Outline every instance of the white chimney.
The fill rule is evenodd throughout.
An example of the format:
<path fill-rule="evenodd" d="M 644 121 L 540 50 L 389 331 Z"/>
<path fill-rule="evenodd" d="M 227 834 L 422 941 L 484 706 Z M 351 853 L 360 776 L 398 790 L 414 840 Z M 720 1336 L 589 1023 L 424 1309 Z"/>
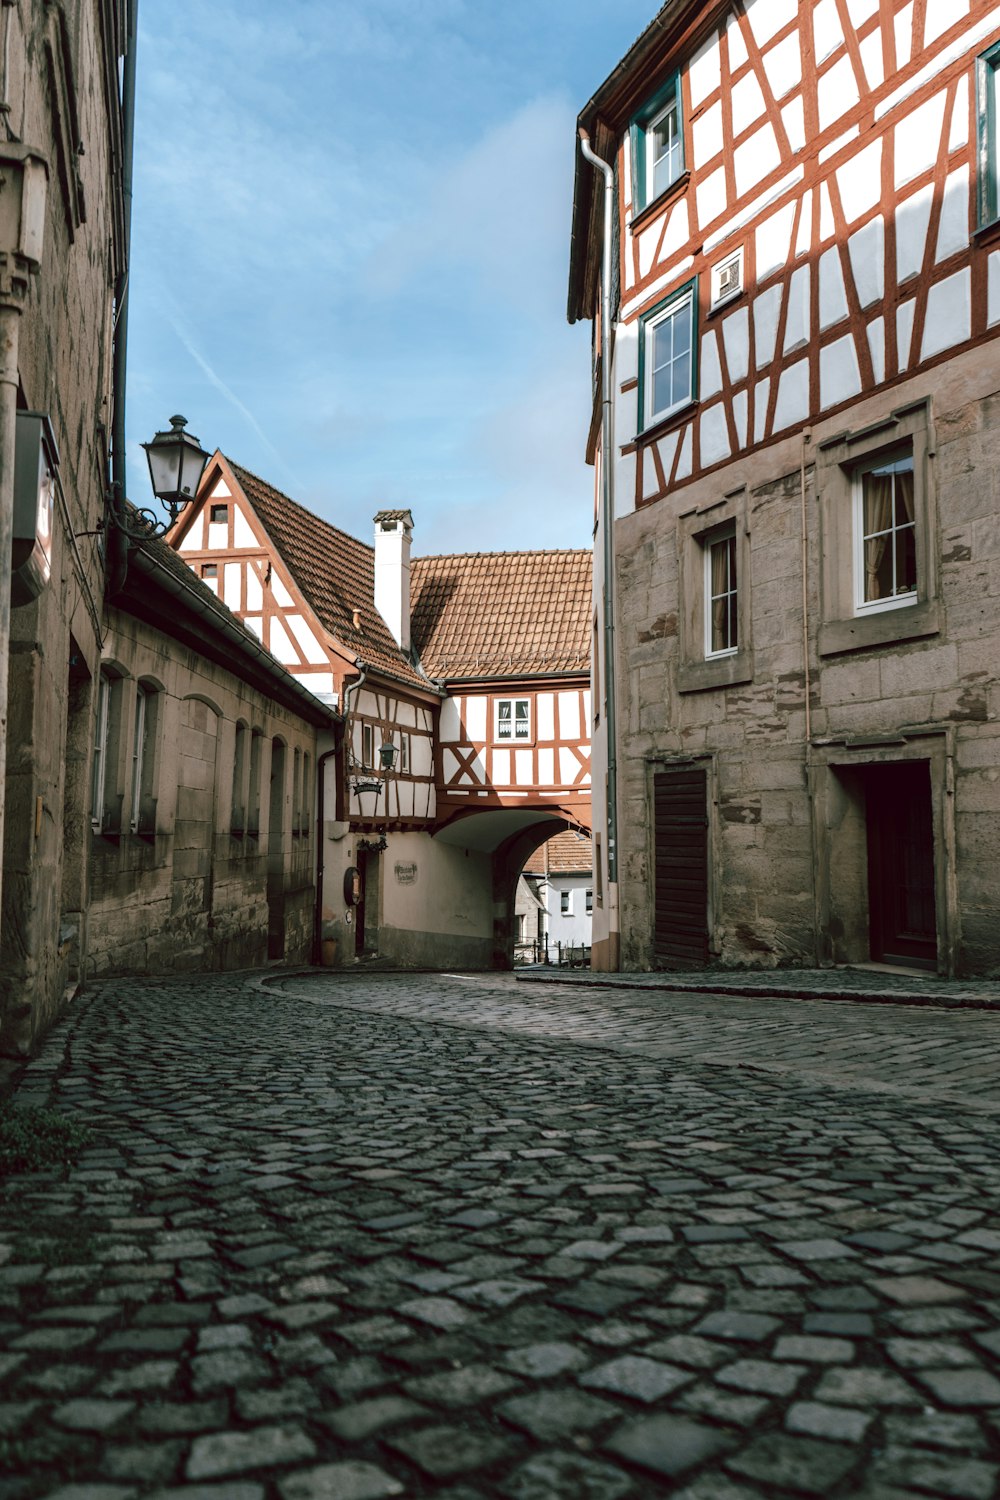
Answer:
<path fill-rule="evenodd" d="M 374 603 L 399 646 L 408 653 L 410 646 L 410 560 L 413 520 L 410 510 L 383 510 L 375 515 L 374 570 Z"/>

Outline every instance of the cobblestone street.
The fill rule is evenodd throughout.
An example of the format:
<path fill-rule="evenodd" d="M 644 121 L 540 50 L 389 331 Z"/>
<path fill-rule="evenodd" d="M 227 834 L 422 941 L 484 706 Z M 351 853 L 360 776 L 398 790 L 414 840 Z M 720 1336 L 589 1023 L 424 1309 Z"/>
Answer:
<path fill-rule="evenodd" d="M 223 1500 L 380 1500 L 387 1496 L 593 1500 L 667 1493 L 690 1500 L 793 1496 L 992 1500 L 1000 1472 L 1000 1017 L 998 1013 L 517 983 L 513 976 L 269 975 L 108 982 L 78 1001 L 22 1080 L 18 1101 L 52 1105 L 91 1128 L 93 1142 L 70 1172 L 14 1177 L 0 1187 L 0 1500 L 122 1500 L 151 1495 Z"/>

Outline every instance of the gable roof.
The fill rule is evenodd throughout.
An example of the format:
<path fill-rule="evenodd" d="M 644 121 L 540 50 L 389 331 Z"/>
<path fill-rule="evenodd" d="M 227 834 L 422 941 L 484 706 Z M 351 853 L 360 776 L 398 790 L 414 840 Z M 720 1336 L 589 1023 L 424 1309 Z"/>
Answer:
<path fill-rule="evenodd" d="M 592 583 L 592 556 L 588 550 L 554 550 L 414 557 L 411 566 L 411 639 L 423 667 L 433 677 L 446 680 L 589 672 Z"/>
<path fill-rule="evenodd" d="M 547 874 L 591 874 L 593 865 L 592 846 L 590 839 L 572 831 L 560 831 L 536 849 L 524 865 L 524 872 L 536 876 Z"/>
<path fill-rule="evenodd" d="M 398 645 L 374 604 L 374 548 L 329 524 L 251 472 L 227 459 L 229 466 L 302 593 L 327 631 L 370 666 L 425 692 L 433 690 L 426 678 L 412 665 L 408 655 Z M 355 610 L 360 616 L 358 628 L 354 624 Z"/>
<path fill-rule="evenodd" d="M 314 725 L 328 727 L 338 717 L 265 648 L 258 638 L 196 574 L 172 546 L 159 538 L 150 535 L 131 549 L 123 586 L 109 601 L 116 607 L 146 619 L 178 641 L 195 639 L 196 648 Z M 168 595 L 165 606 L 154 599 L 157 593 Z M 201 626 L 207 620 L 207 633 Z"/>

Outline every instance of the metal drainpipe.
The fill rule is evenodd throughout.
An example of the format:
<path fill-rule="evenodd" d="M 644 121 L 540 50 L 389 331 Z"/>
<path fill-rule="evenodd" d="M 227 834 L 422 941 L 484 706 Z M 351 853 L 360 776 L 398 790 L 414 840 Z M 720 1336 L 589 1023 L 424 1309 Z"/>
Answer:
<path fill-rule="evenodd" d="M 349 727 L 350 695 L 359 690 L 366 680 L 370 668 L 358 658 L 355 663 L 360 669 L 359 677 L 344 690 L 344 708 L 340 723 L 342 727 L 341 744 L 326 752 L 318 760 L 317 853 L 316 896 L 314 924 L 313 962 L 320 963 L 322 955 L 322 912 L 324 877 L 324 855 L 323 828 L 325 812 L 325 763 L 342 749 Z"/>
<path fill-rule="evenodd" d="M 123 262 L 115 287 L 116 311 L 113 346 L 113 400 L 111 453 L 112 503 L 119 510 L 123 508 L 127 491 L 126 472 L 126 373 L 130 261 L 136 83 L 137 18 L 138 0 L 128 0 L 125 56 L 123 66 L 121 115 L 123 155 L 122 174 L 123 211 Z M 128 546 L 123 535 L 113 525 L 107 533 L 108 547 L 106 565 L 109 576 L 109 590 L 113 595 L 124 586 L 128 562 Z"/>
<path fill-rule="evenodd" d="M 604 176 L 604 215 L 601 282 L 602 447 L 601 519 L 603 534 L 604 586 L 605 719 L 607 750 L 607 787 L 606 810 L 609 904 L 611 920 L 617 923 L 617 746 L 614 623 L 614 470 L 612 404 L 611 318 L 611 265 L 613 222 L 614 176 L 613 167 L 592 150 L 587 132 L 581 126 L 579 134 L 582 155 Z M 618 928 L 609 929 L 609 966 L 618 969 Z"/>

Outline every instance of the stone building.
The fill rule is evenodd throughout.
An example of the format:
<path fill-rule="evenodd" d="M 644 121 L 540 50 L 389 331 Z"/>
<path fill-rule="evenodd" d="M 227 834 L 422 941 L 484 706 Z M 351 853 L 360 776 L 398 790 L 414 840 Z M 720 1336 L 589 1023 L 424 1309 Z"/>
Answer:
<path fill-rule="evenodd" d="M 580 130 L 614 172 L 610 336 L 604 349 L 599 329 L 602 270 L 601 178 L 587 160 L 577 162 L 568 316 L 594 320 L 597 374 L 612 359 L 614 597 L 621 965 L 627 968 L 877 962 L 954 974 L 990 974 L 1000 969 L 1000 502 L 995 471 L 1000 431 L 1000 239 L 996 81 L 1000 57 L 1000 13 L 986 0 L 855 0 L 747 0 L 741 5 L 670 0 L 580 113 Z M 597 379 L 590 454 L 603 484 Z M 605 762 L 604 725 L 594 728 L 594 775 Z M 595 798 L 595 848 L 608 836 L 603 804 Z"/>
<path fill-rule="evenodd" d="M 273 959 L 307 963 L 312 958 L 315 921 L 315 778 L 318 746 L 332 747 L 336 716 L 283 668 L 165 543 L 153 541 L 132 550 L 123 583 L 107 606 L 105 642 L 98 676 L 94 754 L 86 761 L 90 774 L 89 888 L 83 976 L 252 967 Z"/>
<path fill-rule="evenodd" d="M 0 927 L 0 1050 L 21 1050 L 50 1023 L 80 975 L 89 852 L 87 786 L 96 680 L 101 656 L 103 569 L 100 541 L 113 421 L 113 315 L 126 270 L 126 223 L 123 184 L 124 117 L 119 82 L 129 46 L 125 3 L 81 0 L 72 6 L 59 3 L 4 5 L 0 19 L 4 34 L 2 92 L 9 139 L 25 143 L 45 161 L 44 227 L 34 269 L 14 316 L 17 411 L 44 414 L 47 476 L 40 513 L 41 564 L 30 578 L 16 579 L 9 637 L 9 713 L 4 751 L 5 789 L 2 923 Z M 3 244 L 2 303 L 10 305 L 12 257 Z M 8 190 L 17 148 L 0 147 Z M 6 423 L 0 436 L 4 472 L 9 473 L 10 433 Z M 19 417 L 17 449 L 31 437 L 27 418 Z"/>
<path fill-rule="evenodd" d="M 311 954 L 315 920 L 316 851 L 312 830 L 312 790 L 318 756 L 333 743 L 334 715 L 290 676 L 162 543 L 127 544 L 120 523 L 135 516 L 110 488 L 124 473 L 124 347 L 127 324 L 128 192 L 134 77 L 133 8 L 120 0 L 22 2 L 0 6 L 0 102 L 8 139 L 0 148 L 0 533 L 13 517 L 11 616 L 0 606 L 0 665 L 8 679 L 6 734 L 0 749 L 4 817 L 0 943 L 0 1055 L 29 1053 L 83 981 L 97 973 L 220 967 Z"/>
<path fill-rule="evenodd" d="M 514 954 L 516 880 L 528 854 L 559 828 L 590 828 L 589 668 L 590 557 L 586 550 L 411 556 L 413 518 L 408 510 L 381 511 L 375 516 L 373 546 L 331 525 L 219 452 L 208 464 L 196 503 L 186 508 L 169 538 L 187 565 L 222 598 L 298 681 L 344 716 L 343 754 L 324 761 L 318 789 L 321 952 L 325 964 L 342 965 L 377 956 L 405 964 L 475 968 L 507 967 Z"/>

